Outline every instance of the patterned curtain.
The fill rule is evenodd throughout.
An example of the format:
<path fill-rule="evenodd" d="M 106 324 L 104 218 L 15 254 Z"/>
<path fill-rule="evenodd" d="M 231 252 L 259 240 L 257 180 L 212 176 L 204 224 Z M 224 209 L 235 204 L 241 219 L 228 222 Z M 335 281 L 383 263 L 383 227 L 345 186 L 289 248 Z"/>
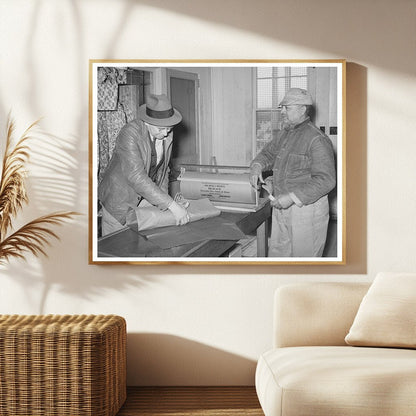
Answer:
<path fill-rule="evenodd" d="M 114 147 L 116 138 L 120 130 L 126 123 L 127 119 L 122 107 L 119 102 L 119 86 L 127 82 L 127 68 L 99 67 L 97 74 L 97 113 L 98 153 L 98 180 L 100 181 L 110 160 Z"/>
<path fill-rule="evenodd" d="M 144 102 L 146 83 L 144 79 L 144 75 L 138 76 L 136 70 L 134 75 L 128 68 L 98 67 L 98 79 L 97 115 L 98 149 L 98 180 L 100 182 L 111 158 L 114 148 L 116 139 L 119 132 L 124 125 L 136 118 L 138 108 L 140 104 Z"/>

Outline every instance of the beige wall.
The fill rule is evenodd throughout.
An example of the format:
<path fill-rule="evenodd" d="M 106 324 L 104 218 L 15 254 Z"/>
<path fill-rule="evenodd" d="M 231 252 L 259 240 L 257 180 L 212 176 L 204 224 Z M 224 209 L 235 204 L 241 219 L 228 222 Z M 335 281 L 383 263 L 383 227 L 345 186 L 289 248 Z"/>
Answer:
<path fill-rule="evenodd" d="M 0 125 L 4 133 L 6 114 L 12 109 L 20 131 L 35 119 L 42 117 L 41 126 L 48 134 L 33 142 L 29 182 L 31 203 L 21 220 L 58 209 L 75 209 L 84 215 L 59 231 L 62 239 L 48 250 L 49 258 L 36 259 L 28 255 L 28 263 L 15 261 L 0 270 L 0 312 L 5 313 L 114 313 L 124 316 L 128 323 L 128 384 L 252 384 L 255 364 L 259 354 L 271 346 L 272 293 L 281 284 L 303 281 L 369 281 L 380 271 L 414 271 L 416 267 L 416 180 L 415 157 L 416 151 L 414 106 L 416 94 L 415 0 L 355 0 L 347 2 L 336 0 L 250 1 L 108 0 L 31 0 L 1 0 L 0 8 Z M 304 59 L 347 58 L 347 98 L 347 223 L 348 262 L 346 266 L 307 267 L 257 266 L 91 266 L 87 264 L 88 232 L 88 63 L 89 58 L 118 59 L 194 58 L 207 59 Z"/>
<path fill-rule="evenodd" d="M 213 113 L 212 120 L 212 131 L 213 153 L 219 165 L 248 166 L 253 158 L 253 98 L 252 87 L 253 83 L 252 72 L 249 68 L 223 68 L 215 67 L 211 69 L 212 79 L 212 109 Z"/>

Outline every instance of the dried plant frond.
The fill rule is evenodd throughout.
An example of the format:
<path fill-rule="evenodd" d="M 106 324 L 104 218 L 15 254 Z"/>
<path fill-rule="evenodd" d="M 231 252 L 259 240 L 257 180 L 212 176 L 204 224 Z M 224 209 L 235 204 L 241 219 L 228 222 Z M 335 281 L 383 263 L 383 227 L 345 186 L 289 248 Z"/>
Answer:
<path fill-rule="evenodd" d="M 12 219 L 28 200 L 25 185 L 27 174 L 25 165 L 29 159 L 29 148 L 25 142 L 32 137 L 32 130 L 40 120 L 36 121 L 29 126 L 17 141 L 14 140 L 15 123 L 9 114 L 7 129 L 6 145 L 2 163 L 2 169 L 0 181 L 0 264 L 7 262 L 11 257 L 24 258 L 24 253 L 29 252 L 35 255 L 42 254 L 46 256 L 45 247 L 50 244 L 49 239 L 53 238 L 60 239 L 50 227 L 61 224 L 65 220 L 79 214 L 71 211 L 57 212 L 43 216 L 31 221 L 7 237 L 8 230 L 12 228 Z"/>
<path fill-rule="evenodd" d="M 71 211 L 66 211 L 64 212 L 58 212 L 43 216 L 31 221 L 23 226 L 18 230 L 0 242 L 0 264 L 3 264 L 12 257 L 20 258 L 24 258 L 24 252 L 30 252 L 35 255 L 42 254 L 46 256 L 45 247 L 50 244 L 49 239 L 53 237 L 59 240 L 58 235 L 49 227 L 56 225 L 60 225 L 63 221 L 79 214 Z"/>
<path fill-rule="evenodd" d="M 28 199 L 25 187 L 25 181 L 27 174 L 25 165 L 29 158 L 29 149 L 25 142 L 30 138 L 30 134 L 33 128 L 39 121 L 32 123 L 13 146 L 13 139 L 15 128 L 15 124 L 9 115 L 7 130 L 6 146 L 3 158 L 2 169 L 0 183 L 0 236 L 4 236 L 12 225 L 12 219 L 23 206 L 23 204 L 28 202 Z"/>

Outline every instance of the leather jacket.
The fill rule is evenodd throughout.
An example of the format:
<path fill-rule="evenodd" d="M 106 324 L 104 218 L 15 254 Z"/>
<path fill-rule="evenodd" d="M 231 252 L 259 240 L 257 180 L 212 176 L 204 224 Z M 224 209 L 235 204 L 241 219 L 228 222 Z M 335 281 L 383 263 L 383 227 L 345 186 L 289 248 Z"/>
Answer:
<path fill-rule="evenodd" d="M 126 215 L 130 208 L 136 208 L 141 200 L 144 199 L 163 210 L 167 209 L 173 200 L 168 194 L 169 164 L 172 148 L 172 131 L 165 140 L 165 159 L 157 171 L 154 183 L 148 176 L 151 160 L 151 153 L 150 136 L 147 128 L 142 120 L 134 120 L 123 127 L 117 137 L 115 147 L 110 162 L 98 187 L 98 198 L 109 213 L 113 215 L 122 225 L 126 223 Z"/>
<path fill-rule="evenodd" d="M 252 164 L 259 164 L 263 171 L 273 169 L 273 191 L 274 195 L 293 193 L 304 206 L 315 202 L 323 196 L 329 193 L 336 185 L 336 176 L 334 152 L 330 139 L 310 121 L 309 117 L 293 127 L 287 127 L 279 131 L 276 137 L 269 142 L 253 160 Z"/>

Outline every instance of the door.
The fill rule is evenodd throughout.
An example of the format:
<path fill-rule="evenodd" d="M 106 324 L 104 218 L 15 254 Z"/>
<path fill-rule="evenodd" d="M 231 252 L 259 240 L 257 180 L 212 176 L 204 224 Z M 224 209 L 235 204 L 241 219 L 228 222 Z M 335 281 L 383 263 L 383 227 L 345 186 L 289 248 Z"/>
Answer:
<path fill-rule="evenodd" d="M 179 173 L 178 164 L 187 163 L 195 164 L 200 163 L 199 148 L 198 102 L 198 91 L 199 83 L 197 74 L 169 69 L 167 73 L 168 77 L 168 91 L 173 107 L 177 109 L 182 115 L 182 122 L 175 126 L 173 136 L 172 163 L 172 172 L 173 180 Z"/>

